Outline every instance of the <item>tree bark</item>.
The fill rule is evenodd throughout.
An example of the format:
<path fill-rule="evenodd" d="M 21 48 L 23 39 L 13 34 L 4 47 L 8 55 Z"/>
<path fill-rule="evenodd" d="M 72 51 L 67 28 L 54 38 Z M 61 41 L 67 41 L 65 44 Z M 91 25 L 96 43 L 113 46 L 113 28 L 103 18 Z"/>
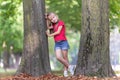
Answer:
<path fill-rule="evenodd" d="M 92 76 L 105 77 L 110 77 L 115 76 L 114 70 L 113 72 L 110 62 L 109 47 L 109 9 L 108 0 L 82 0 L 82 22 L 81 35 L 80 46 L 78 56 L 77 66 L 75 71 L 75 75 L 81 74 L 82 75 Z"/>
<path fill-rule="evenodd" d="M 4 68 L 5 70 L 10 67 L 9 63 L 10 55 L 7 49 L 8 48 L 4 48 L 3 55 L 3 62 Z"/>
<path fill-rule="evenodd" d="M 3 61 L 4 69 L 6 72 L 7 68 L 9 68 L 10 65 L 9 64 L 10 55 L 8 50 L 8 46 L 7 46 L 6 42 L 3 42 L 3 46 L 2 44 L 3 50 Z"/>
<path fill-rule="evenodd" d="M 45 4 L 44 0 L 23 0 L 24 17 L 24 48 L 22 56 L 22 59 L 19 67 L 16 73 L 17 74 L 24 73 L 31 74 L 33 76 L 38 76 L 49 73 L 50 72 L 51 72 L 49 60 L 48 48 L 48 44 L 47 37 L 45 32 L 47 27 L 46 26 L 44 15 L 45 13 Z"/>

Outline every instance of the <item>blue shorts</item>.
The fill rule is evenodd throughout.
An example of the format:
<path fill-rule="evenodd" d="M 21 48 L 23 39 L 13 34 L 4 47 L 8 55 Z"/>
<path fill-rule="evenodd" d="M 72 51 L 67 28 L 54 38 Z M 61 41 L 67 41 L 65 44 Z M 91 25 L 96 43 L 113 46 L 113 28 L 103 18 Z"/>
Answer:
<path fill-rule="evenodd" d="M 60 49 L 63 50 L 68 50 L 70 48 L 67 40 L 61 40 L 63 41 L 55 42 L 55 45 L 54 50 Z"/>

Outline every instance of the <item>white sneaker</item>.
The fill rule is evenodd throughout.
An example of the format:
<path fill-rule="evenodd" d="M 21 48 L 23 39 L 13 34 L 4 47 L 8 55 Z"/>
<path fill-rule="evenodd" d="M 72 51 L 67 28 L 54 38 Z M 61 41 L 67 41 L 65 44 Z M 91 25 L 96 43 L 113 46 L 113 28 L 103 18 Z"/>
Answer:
<path fill-rule="evenodd" d="M 68 70 L 72 76 L 73 74 L 74 76 L 74 70 L 75 70 L 74 66 L 70 65 L 69 64 Z"/>
<path fill-rule="evenodd" d="M 64 73 L 64 77 L 68 77 L 68 73 L 65 69 Z"/>

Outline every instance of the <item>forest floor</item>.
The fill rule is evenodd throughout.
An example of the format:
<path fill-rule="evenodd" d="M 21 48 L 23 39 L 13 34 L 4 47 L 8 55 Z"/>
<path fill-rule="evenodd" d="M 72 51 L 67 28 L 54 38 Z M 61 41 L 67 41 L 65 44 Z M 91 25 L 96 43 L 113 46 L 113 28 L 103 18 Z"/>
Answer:
<path fill-rule="evenodd" d="M 73 76 L 65 77 L 52 74 L 48 74 L 37 77 L 32 77 L 31 75 L 25 74 L 21 74 L 16 76 L 11 76 L 3 78 L 0 79 L 1 80 L 120 80 L 120 77 L 106 78 L 90 77 L 84 76 L 81 75 L 77 76 Z"/>
<path fill-rule="evenodd" d="M 18 75 L 14 76 L 13 75 L 13 71 L 11 75 L 10 73 L 6 75 L 2 75 L 5 77 L 0 77 L 0 80 L 120 80 L 120 76 L 116 77 L 108 78 L 104 78 L 92 77 L 82 76 L 84 75 L 74 76 L 64 77 L 62 74 L 61 76 L 62 72 L 63 71 L 59 71 L 57 72 L 58 71 L 53 71 L 53 73 L 51 73 L 37 77 L 32 77 L 32 76 L 28 74 L 24 74 L 22 73 Z M 10 76 L 7 76 L 8 75 Z"/>

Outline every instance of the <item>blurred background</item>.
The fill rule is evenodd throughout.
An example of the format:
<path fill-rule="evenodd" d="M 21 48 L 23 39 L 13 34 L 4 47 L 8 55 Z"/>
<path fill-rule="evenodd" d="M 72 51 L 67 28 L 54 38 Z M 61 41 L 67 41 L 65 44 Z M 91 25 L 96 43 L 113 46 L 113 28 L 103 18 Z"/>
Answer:
<path fill-rule="evenodd" d="M 23 37 L 24 33 L 23 19 L 23 7 L 22 0 L 0 0 L 0 75 L 3 76 L 3 74 L 9 75 L 15 72 L 19 65 L 21 58 L 23 47 Z M 45 0 L 46 6 L 46 12 L 54 12 L 58 14 L 59 18 L 63 20 L 65 22 L 67 29 L 67 35 L 68 41 L 70 45 L 69 54 L 69 58 L 70 64 L 75 65 L 76 65 L 78 51 L 80 39 L 81 21 L 81 0 L 63 0 L 59 1 L 55 0 Z M 112 66 L 115 71 L 120 71 L 120 29 L 120 0 L 109 0 L 110 6 L 109 12 L 110 30 L 110 57 Z M 54 43 L 53 38 L 48 38 L 49 42 L 49 48 L 50 62 L 52 70 L 61 70 L 63 66 L 56 60 L 54 52 Z"/>

